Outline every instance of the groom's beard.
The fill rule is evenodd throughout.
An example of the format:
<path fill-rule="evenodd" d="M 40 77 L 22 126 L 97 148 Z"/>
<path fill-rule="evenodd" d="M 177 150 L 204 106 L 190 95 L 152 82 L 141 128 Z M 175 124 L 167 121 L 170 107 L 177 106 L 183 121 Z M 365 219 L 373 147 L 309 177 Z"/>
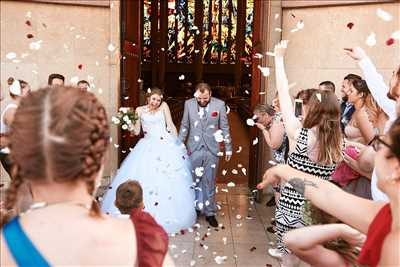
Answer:
<path fill-rule="evenodd" d="M 209 101 L 204 103 L 202 103 L 198 101 L 197 101 L 199 106 L 203 108 L 207 107 L 207 106 L 209 103 Z"/>

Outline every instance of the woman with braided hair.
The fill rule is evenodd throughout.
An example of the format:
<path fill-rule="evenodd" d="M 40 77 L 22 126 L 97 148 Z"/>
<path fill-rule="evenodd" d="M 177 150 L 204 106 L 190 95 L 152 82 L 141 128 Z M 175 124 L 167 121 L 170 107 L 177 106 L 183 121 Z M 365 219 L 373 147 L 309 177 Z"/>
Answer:
<path fill-rule="evenodd" d="M 135 266 L 147 251 L 142 251 L 138 256 L 138 246 L 137 241 L 146 237 L 138 238 L 130 220 L 102 215 L 93 195 L 103 171 L 104 158 L 109 142 L 109 126 L 105 109 L 93 94 L 76 88 L 59 86 L 59 87 L 41 89 L 24 98 L 16 112 L 10 131 L 10 155 L 14 164 L 12 169 L 13 179 L 7 191 L 5 205 L 8 213 L 1 217 L 1 234 L 0 239 L 2 251 L 0 261 L 2 266 L 48 266 L 52 265 L 77 266 L 85 265 L 89 266 L 112 265 Z M 35 202 L 25 214 L 14 214 L 13 210 L 17 201 L 18 192 L 24 183 L 30 183 Z M 166 252 L 167 244 L 153 244 L 165 250 L 153 250 L 154 253 L 163 253 L 159 263 L 145 266 L 161 266 Z M 133 225 L 137 227 L 147 227 L 142 225 Z"/>

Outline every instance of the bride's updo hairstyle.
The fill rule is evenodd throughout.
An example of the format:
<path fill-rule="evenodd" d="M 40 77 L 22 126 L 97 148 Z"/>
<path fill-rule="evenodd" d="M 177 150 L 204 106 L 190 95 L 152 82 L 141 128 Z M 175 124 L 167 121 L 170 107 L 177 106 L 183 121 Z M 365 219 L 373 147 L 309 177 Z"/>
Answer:
<path fill-rule="evenodd" d="M 105 109 L 92 93 L 73 87 L 58 86 L 60 87 L 49 87 L 33 92 L 21 101 L 20 105 L 16 112 L 10 133 L 10 155 L 13 163 L 11 183 L 6 193 L 6 210 L 10 211 L 15 207 L 20 186 L 26 182 L 47 184 L 47 182 L 66 183 L 72 184 L 80 180 L 86 182 L 88 194 L 93 194 L 95 189 L 95 179 L 102 166 L 103 158 L 109 143 L 109 126 Z M 98 204 L 93 200 L 90 213 L 91 216 L 100 216 L 100 210 Z M 1 218 L 2 226 L 13 216 L 9 213 Z"/>
<path fill-rule="evenodd" d="M 151 87 L 153 88 L 149 89 L 146 95 L 147 102 L 148 104 L 148 100 L 152 97 L 150 96 L 156 95 L 160 96 L 161 100 L 160 105 L 162 104 L 163 100 L 163 91 L 160 89 L 156 87 Z"/>

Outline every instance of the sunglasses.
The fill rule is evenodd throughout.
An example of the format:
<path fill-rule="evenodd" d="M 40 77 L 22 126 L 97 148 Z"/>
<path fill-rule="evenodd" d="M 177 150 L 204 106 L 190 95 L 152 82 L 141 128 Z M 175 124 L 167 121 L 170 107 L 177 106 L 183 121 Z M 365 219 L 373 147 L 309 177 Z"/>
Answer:
<path fill-rule="evenodd" d="M 387 147 L 393 154 L 395 154 L 390 145 L 382 139 L 383 135 L 375 135 L 373 139 L 368 143 L 369 146 L 373 146 L 372 147 L 376 152 L 382 148 L 382 145 Z"/>

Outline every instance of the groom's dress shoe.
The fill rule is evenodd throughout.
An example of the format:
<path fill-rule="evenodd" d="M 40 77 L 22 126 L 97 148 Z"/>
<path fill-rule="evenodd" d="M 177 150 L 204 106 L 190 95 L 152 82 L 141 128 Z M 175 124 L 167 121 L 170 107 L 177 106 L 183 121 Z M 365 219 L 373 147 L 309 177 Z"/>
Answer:
<path fill-rule="evenodd" d="M 218 222 L 215 217 L 216 216 L 206 216 L 206 220 L 210 225 L 210 226 L 214 227 L 218 227 Z"/>

